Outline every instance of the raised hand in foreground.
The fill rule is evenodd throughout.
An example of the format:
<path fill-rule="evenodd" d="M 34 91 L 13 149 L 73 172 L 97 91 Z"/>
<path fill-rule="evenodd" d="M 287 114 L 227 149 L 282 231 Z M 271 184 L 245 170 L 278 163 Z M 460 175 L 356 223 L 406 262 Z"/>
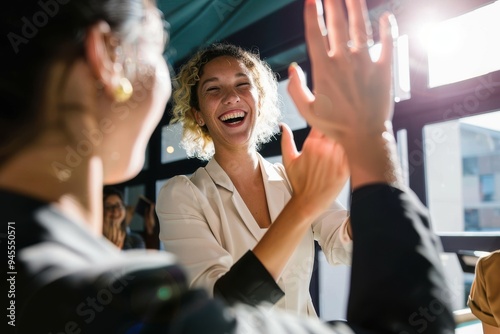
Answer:
<path fill-rule="evenodd" d="M 365 2 L 361 0 L 346 0 L 349 17 L 349 22 L 344 13 L 342 1 L 325 0 L 326 22 L 324 18 L 321 3 L 314 0 L 307 0 L 305 6 L 305 25 L 307 44 L 312 65 L 313 93 L 307 88 L 302 71 L 295 63 L 289 68 L 290 82 L 288 89 L 299 110 L 311 126 L 337 141 L 344 147 L 349 161 L 352 187 L 356 188 L 363 184 L 379 182 L 398 184 L 400 179 L 394 152 L 394 141 L 390 121 L 393 109 L 393 99 L 391 95 L 391 69 L 393 45 L 393 38 L 397 36 L 397 28 L 394 17 L 385 13 L 380 19 L 380 31 L 382 50 L 378 60 L 372 62 L 368 49 L 373 43 L 371 29 Z"/>

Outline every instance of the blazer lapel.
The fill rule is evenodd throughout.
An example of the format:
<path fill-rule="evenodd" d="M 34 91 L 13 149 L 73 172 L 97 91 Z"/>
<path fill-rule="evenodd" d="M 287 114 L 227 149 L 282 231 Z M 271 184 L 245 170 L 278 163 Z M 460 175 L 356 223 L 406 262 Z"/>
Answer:
<path fill-rule="evenodd" d="M 259 164 L 261 169 L 271 221 L 274 222 L 290 198 L 292 191 L 288 181 L 285 175 L 284 168 L 276 166 L 267 161 L 259 154 Z M 267 230 L 260 228 L 227 174 L 213 158 L 207 165 L 205 169 L 212 179 L 214 183 L 232 193 L 231 200 L 232 198 L 233 208 L 227 207 L 223 209 L 227 210 L 235 210 L 249 231 L 258 242 Z"/>
<path fill-rule="evenodd" d="M 212 159 L 205 168 L 215 184 L 223 188 L 232 193 L 231 197 L 232 207 L 227 203 L 228 205 L 224 207 L 225 211 L 233 210 L 236 214 L 240 216 L 241 220 L 248 230 L 257 241 L 261 239 L 266 230 L 260 228 L 238 192 L 229 177 L 216 161 L 215 159 Z M 236 222 L 229 222 L 235 224 Z"/>
<path fill-rule="evenodd" d="M 215 184 L 222 187 L 231 192 L 234 192 L 235 190 L 234 186 L 228 175 L 226 173 L 220 166 L 215 159 L 211 159 L 206 166 L 205 169 Z"/>
<path fill-rule="evenodd" d="M 283 170 L 272 164 L 259 155 L 259 160 L 264 181 L 266 195 L 271 221 L 274 222 L 283 209 L 286 204 L 291 197 L 291 187 L 290 187 Z"/>

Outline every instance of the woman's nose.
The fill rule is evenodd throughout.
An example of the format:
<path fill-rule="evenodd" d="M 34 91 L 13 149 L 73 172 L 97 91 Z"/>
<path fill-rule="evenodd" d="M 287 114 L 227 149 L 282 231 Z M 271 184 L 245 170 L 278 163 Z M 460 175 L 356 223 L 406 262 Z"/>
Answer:
<path fill-rule="evenodd" d="M 228 104 L 235 103 L 240 101 L 239 95 L 237 93 L 234 89 L 228 89 L 225 94 L 223 102 L 226 104 Z"/>

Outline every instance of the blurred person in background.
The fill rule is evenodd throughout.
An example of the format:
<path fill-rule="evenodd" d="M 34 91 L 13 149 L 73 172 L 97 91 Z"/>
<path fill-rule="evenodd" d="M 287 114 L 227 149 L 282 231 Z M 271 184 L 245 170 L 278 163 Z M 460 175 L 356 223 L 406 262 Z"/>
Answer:
<path fill-rule="evenodd" d="M 131 231 L 130 226 L 131 216 L 133 212 L 131 214 L 126 206 L 124 200 L 123 193 L 114 187 L 108 186 L 103 188 L 103 235 L 119 248 L 124 250 L 131 249 L 145 249 L 146 247 L 144 240 L 140 234 Z"/>
<path fill-rule="evenodd" d="M 468 301 L 468 305 L 475 316 L 481 320 L 484 334 L 500 334 L 500 249 L 478 259 L 476 267 L 474 280 L 472 284 Z"/>

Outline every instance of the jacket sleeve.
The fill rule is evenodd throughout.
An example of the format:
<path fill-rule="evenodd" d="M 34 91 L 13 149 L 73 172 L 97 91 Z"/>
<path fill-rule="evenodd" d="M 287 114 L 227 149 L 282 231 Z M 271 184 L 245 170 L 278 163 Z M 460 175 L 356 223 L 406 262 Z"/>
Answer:
<path fill-rule="evenodd" d="M 468 305 L 475 316 L 483 322 L 494 327 L 500 327 L 500 251 L 496 251 L 485 257 L 479 259 L 476 265 L 475 276 L 471 289 L 468 301 Z"/>
<path fill-rule="evenodd" d="M 254 306 L 264 303 L 268 303 L 273 304 L 283 297 L 284 293 L 279 287 L 267 270 L 253 253 L 252 251 L 249 251 L 235 263 L 228 272 L 217 280 L 214 287 L 214 295 L 224 300 L 230 304 L 234 304 L 239 302 Z"/>
<path fill-rule="evenodd" d="M 312 225 L 315 240 L 317 240 L 328 262 L 333 265 L 340 264 L 351 265 L 352 257 L 352 251 L 353 243 L 347 232 L 347 225 L 350 219 L 348 211 L 337 201 L 332 203 L 329 209 L 322 214 Z"/>
<path fill-rule="evenodd" d="M 91 265 L 86 268 L 76 271 L 66 268 L 60 268 L 49 283 L 44 284 L 31 295 L 29 301 L 19 314 L 16 333 L 57 333 L 61 332 L 86 333 L 214 333 L 232 333 L 236 325 L 236 319 L 224 309 L 221 303 L 208 298 L 203 290 L 187 290 L 186 279 L 181 268 L 163 254 L 154 253 L 144 254 L 132 252 L 134 257 L 124 257 L 99 265 Z"/>
<path fill-rule="evenodd" d="M 383 184 L 377 184 L 363 187 L 354 191 L 352 195 L 351 218 L 353 233 L 353 258 L 347 320 L 354 327 L 368 328 L 378 333 L 454 333 L 455 324 L 451 310 L 450 301 L 452 293 L 446 283 L 440 259 L 441 244 L 439 238 L 430 230 L 428 212 L 410 190 L 405 191 Z"/>
<path fill-rule="evenodd" d="M 352 260 L 352 241 L 347 232 L 347 225 L 349 222 L 349 213 L 339 201 L 334 201 L 330 207 L 317 219 L 313 222 L 312 227 L 314 238 L 319 244 L 328 262 L 333 265 L 341 264 L 350 265 Z M 280 163 L 275 163 L 273 166 L 283 179 L 291 196 L 292 193 L 292 187 L 286 173 L 284 166 Z"/>
<path fill-rule="evenodd" d="M 162 189 L 158 199 L 156 208 L 160 223 L 160 239 L 163 243 L 166 250 L 175 254 L 187 272 L 191 287 L 204 287 L 210 295 L 215 295 L 231 303 L 238 301 L 252 305 L 264 303 L 276 303 L 284 294 L 272 277 L 261 263 L 250 250 L 239 259 L 235 259 L 223 246 L 223 240 L 218 240 L 211 227 L 208 223 L 205 214 L 211 210 L 210 206 L 205 197 L 192 183 L 187 177 L 178 176 L 168 181 Z"/>

